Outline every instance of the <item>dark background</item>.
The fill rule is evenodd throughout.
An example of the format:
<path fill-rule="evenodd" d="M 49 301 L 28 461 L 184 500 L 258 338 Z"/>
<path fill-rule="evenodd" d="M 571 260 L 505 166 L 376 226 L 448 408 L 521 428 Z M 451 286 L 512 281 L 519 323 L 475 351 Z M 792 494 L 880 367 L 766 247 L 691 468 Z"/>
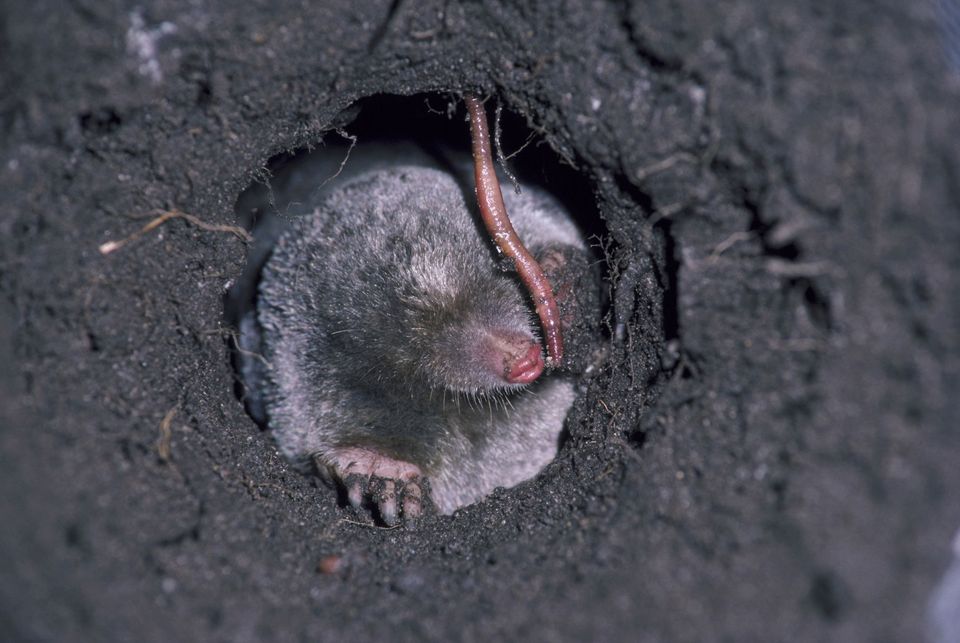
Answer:
<path fill-rule="evenodd" d="M 960 523 L 960 438 L 957 433 L 960 80 L 950 69 L 935 7 L 919 2 L 769 2 L 765 0 L 610 2 L 293 2 L 41 0 L 0 4 L 0 568 L 0 632 L 5 640 L 203 640 L 464 639 L 711 641 L 917 641 L 927 596 L 947 565 L 951 535 Z M 221 300 L 247 251 L 237 238 L 177 219 L 105 257 L 97 246 L 140 229 L 149 214 L 175 206 L 209 223 L 233 224 L 236 198 L 272 156 L 320 141 L 340 111 L 366 95 L 432 93 L 437 109 L 463 90 L 494 96 L 591 184 L 604 227 L 615 327 L 607 358 L 569 416 L 570 440 L 541 477 L 447 518 L 429 517 L 415 529 L 380 529 L 362 524 L 327 491 L 287 467 L 235 398 Z M 337 573 L 318 572 L 321 559 L 340 556 Z M 382 122 L 402 132 L 405 122 L 385 109 Z"/>

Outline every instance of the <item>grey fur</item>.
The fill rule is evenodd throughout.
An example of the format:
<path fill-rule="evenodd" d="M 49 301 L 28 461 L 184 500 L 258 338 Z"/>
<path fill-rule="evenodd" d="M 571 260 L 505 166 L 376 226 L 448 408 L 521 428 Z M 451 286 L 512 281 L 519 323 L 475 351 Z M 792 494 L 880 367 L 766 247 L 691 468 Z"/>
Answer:
<path fill-rule="evenodd" d="M 430 480 L 432 501 L 443 514 L 480 499 L 499 486 L 510 487 L 533 476 L 555 456 L 563 421 L 575 395 L 570 377 L 547 374 L 528 388 L 494 381 L 470 359 L 465 346 L 485 328 L 504 328 L 537 335 L 540 327 L 517 277 L 499 267 L 489 239 L 479 229 L 458 183 L 448 173 L 423 167 L 404 166 L 357 176 L 328 194 L 309 216 L 297 217 L 279 239 L 262 269 L 255 325 L 248 316 L 241 325 L 241 347 L 246 354 L 261 353 L 264 359 L 241 359 L 243 377 L 258 390 L 249 407 L 264 414 L 283 455 L 303 466 L 333 450 L 357 445 L 417 465 Z M 515 228 L 531 251 L 552 247 L 587 254 L 578 232 L 562 208 L 543 193 L 527 188 L 522 195 L 504 194 Z"/>

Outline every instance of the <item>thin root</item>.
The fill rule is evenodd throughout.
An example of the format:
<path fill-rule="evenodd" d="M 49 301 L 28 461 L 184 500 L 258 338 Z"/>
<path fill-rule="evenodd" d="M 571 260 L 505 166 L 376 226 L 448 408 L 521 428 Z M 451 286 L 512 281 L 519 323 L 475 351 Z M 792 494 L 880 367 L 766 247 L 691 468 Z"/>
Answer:
<path fill-rule="evenodd" d="M 753 236 L 753 233 L 745 231 L 740 231 L 732 234 L 715 246 L 708 258 L 709 261 L 716 262 L 724 252 L 741 242 L 750 240 Z"/>
<path fill-rule="evenodd" d="M 398 528 L 402 525 L 397 524 L 388 526 L 382 526 L 375 523 L 366 523 L 346 518 L 340 518 L 340 522 L 359 526 L 369 528 L 384 530 L 393 530 Z"/>
<path fill-rule="evenodd" d="M 171 457 L 171 449 L 172 431 L 171 427 L 172 421 L 179 409 L 179 403 L 167 411 L 167 412 L 161 421 L 159 427 L 160 435 L 156 443 L 156 447 L 160 460 L 165 463 L 169 461 Z"/>
<path fill-rule="evenodd" d="M 203 230 L 215 232 L 227 232 L 233 234 L 246 243 L 250 243 L 252 239 L 251 235 L 244 229 L 237 226 L 208 223 L 193 215 L 185 213 L 177 209 L 173 209 L 161 213 L 138 231 L 123 239 L 105 242 L 98 247 L 99 252 L 103 255 L 109 254 L 138 239 L 172 219 L 183 219 Z"/>
<path fill-rule="evenodd" d="M 350 145 L 336 172 L 331 176 L 326 179 L 318 186 L 317 190 L 323 187 L 331 181 L 338 177 L 343 171 L 358 140 L 358 136 L 347 133 L 343 128 L 338 128 L 334 131 L 343 138 L 350 141 Z"/>
<path fill-rule="evenodd" d="M 519 182 L 516 177 L 510 170 L 507 164 L 508 157 L 505 156 L 501 144 L 501 127 L 502 105 L 499 101 L 495 111 L 494 141 L 497 158 L 503 171 L 510 180 L 513 185 L 516 194 L 520 194 L 521 190 Z M 520 152 L 523 148 L 521 147 L 514 155 Z"/>

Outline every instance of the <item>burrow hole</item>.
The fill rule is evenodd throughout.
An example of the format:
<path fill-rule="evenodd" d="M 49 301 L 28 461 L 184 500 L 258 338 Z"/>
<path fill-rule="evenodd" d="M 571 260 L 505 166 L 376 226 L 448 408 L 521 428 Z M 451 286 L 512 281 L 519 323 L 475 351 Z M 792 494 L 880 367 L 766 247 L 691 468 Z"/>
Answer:
<path fill-rule="evenodd" d="M 243 335 L 242 317 L 256 307 L 258 273 L 279 233 L 291 218 L 308 214 L 323 195 L 366 170 L 392 164 L 420 164 L 443 168 L 458 160 L 470 158 L 470 134 L 461 100 L 440 94 L 406 96 L 378 95 L 360 100 L 335 118 L 321 140 L 310 148 L 281 153 L 270 160 L 265 171 L 237 198 L 236 218 L 255 238 L 245 271 L 225 300 L 226 321 Z M 532 130 L 523 117 L 505 108 L 499 115 L 499 141 L 509 169 L 521 185 L 532 185 L 551 194 L 572 215 L 588 245 L 595 246 L 594 258 L 601 281 L 607 278 L 599 241 L 608 235 L 600 217 L 591 181 L 563 159 L 546 143 L 542 134 Z M 269 425 L 261 402 L 248 392 L 242 356 L 246 348 L 239 339 L 234 354 L 237 377 L 236 393 L 252 416 L 264 429 Z M 607 311 L 606 285 L 597 284 L 601 293 L 597 319 L 601 320 Z M 474 199 L 472 177 L 459 181 L 468 201 Z M 494 128 L 495 100 L 487 104 L 492 132 Z M 515 189 L 510 180 L 502 176 L 502 191 Z"/>

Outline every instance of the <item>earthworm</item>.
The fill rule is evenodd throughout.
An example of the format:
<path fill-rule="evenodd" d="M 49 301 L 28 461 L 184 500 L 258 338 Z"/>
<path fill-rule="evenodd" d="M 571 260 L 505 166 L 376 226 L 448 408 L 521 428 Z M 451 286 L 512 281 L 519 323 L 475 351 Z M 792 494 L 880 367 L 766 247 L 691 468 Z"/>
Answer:
<path fill-rule="evenodd" d="M 539 264 L 524 246 L 510 222 L 504 203 L 492 155 L 489 130 L 485 111 L 482 102 L 475 96 L 466 93 L 464 97 L 470 120 L 477 198 L 483 223 L 500 250 L 513 261 L 520 278 L 532 296 L 542 327 L 548 354 L 547 363 L 552 366 L 559 366 L 563 355 L 563 345 L 561 333 L 559 312 L 551 285 Z"/>

